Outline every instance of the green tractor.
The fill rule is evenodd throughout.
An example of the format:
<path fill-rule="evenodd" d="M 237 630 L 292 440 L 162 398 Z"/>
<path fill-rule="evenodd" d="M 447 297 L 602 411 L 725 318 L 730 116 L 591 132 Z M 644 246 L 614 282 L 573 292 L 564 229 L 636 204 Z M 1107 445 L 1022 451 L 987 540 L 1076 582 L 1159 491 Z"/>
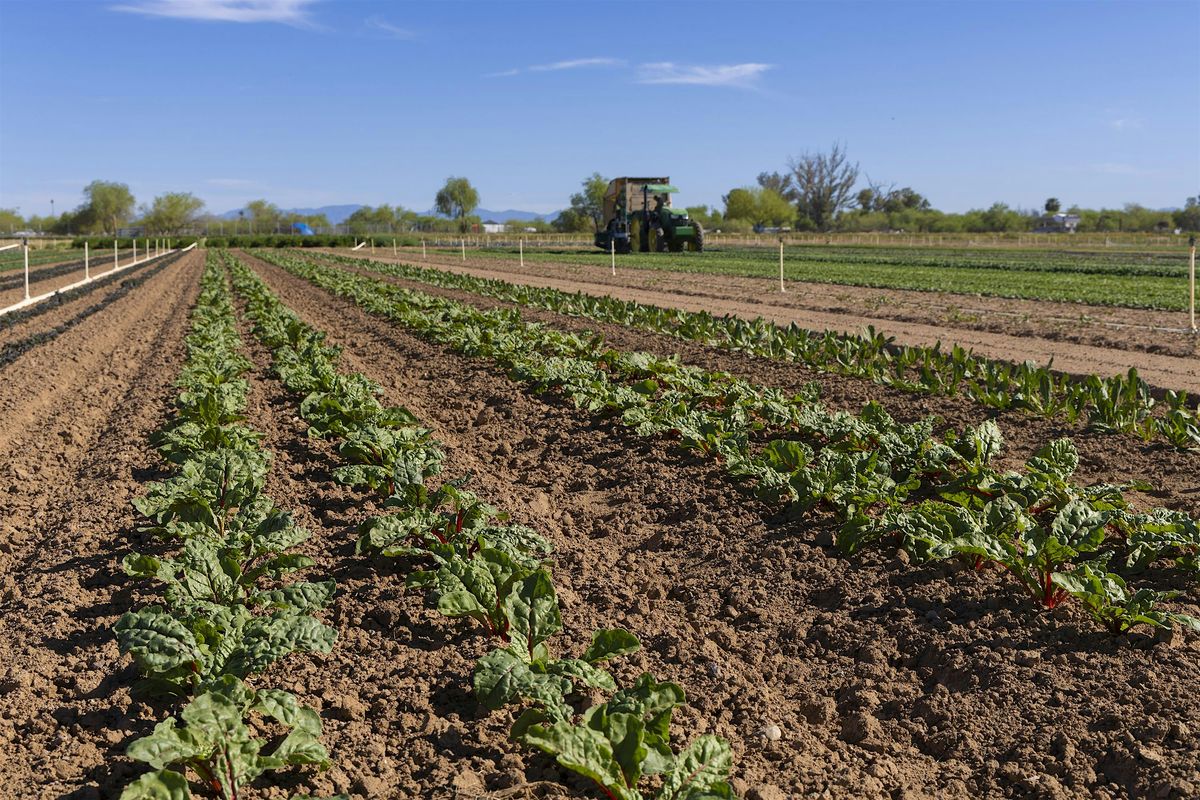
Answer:
<path fill-rule="evenodd" d="M 672 209 L 670 195 L 679 189 L 669 184 L 669 178 L 645 178 L 623 177 L 611 180 L 605 194 L 603 210 L 606 225 L 595 234 L 595 245 L 606 251 L 613 249 L 618 253 L 629 253 L 636 249 L 641 252 L 680 252 L 686 249 L 696 252 L 703 251 L 704 230 L 698 221 L 689 219 L 687 211 Z"/>

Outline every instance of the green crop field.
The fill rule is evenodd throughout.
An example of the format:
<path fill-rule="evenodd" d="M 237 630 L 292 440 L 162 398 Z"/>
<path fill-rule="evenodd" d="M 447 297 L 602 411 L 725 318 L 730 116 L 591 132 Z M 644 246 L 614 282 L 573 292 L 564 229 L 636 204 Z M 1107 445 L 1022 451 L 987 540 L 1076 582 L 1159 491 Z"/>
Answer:
<path fill-rule="evenodd" d="M 1139 252 L 986 251 L 961 249 L 925 248 L 792 246 L 785 251 L 784 271 L 786 280 L 881 288 L 936 291 L 1003 297 L 1170 310 L 1187 309 L 1187 253 Z M 733 248 L 694 253 L 636 253 L 617 257 L 620 268 L 722 274 L 748 277 L 777 278 L 779 252 L 767 248 Z M 608 266 L 610 256 L 600 251 L 526 252 L 524 256 L 529 261 Z M 489 256 L 518 259 L 518 251 L 506 248 L 486 251 Z M 457 255 L 459 251 L 448 249 L 439 252 Z"/>

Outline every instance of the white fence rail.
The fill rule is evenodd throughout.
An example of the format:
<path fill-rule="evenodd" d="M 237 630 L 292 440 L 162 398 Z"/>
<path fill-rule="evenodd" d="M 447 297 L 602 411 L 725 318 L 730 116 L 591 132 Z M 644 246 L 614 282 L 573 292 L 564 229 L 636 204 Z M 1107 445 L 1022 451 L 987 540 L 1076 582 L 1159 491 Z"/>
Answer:
<path fill-rule="evenodd" d="M 102 273 L 92 274 L 89 268 L 89 255 L 85 245 L 84 271 L 85 275 L 83 279 L 36 296 L 31 296 L 29 285 L 29 245 L 13 245 L 1 249 L 11 249 L 11 247 L 24 247 L 24 299 L 16 304 L 0 309 L 0 316 L 30 307 L 60 294 L 89 284 L 118 272 L 178 252 L 186 252 L 193 249 L 196 245 L 192 244 L 180 250 L 166 247 L 161 243 L 146 243 L 145 256 L 139 261 L 135 244 L 133 259 L 125 264 L 119 264 L 119 252 L 114 241 L 113 267 Z"/>

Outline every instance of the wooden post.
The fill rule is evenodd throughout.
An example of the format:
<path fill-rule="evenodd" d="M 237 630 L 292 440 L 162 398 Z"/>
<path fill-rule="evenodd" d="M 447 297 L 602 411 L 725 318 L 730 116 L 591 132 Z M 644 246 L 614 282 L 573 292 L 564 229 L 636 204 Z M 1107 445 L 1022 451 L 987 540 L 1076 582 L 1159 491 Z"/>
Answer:
<path fill-rule="evenodd" d="M 425 240 L 423 238 L 422 241 L 422 247 L 423 259 L 427 259 L 426 244 Z"/>
<path fill-rule="evenodd" d="M 137 259 L 136 240 L 136 236 L 132 240 L 133 252 L 132 263 L 136 263 Z"/>
<path fill-rule="evenodd" d="M 117 269 L 119 260 L 119 248 L 118 250 L 119 239 L 114 236 L 114 261 L 113 270 Z"/>
<path fill-rule="evenodd" d="M 29 247 L 26 240 L 23 247 L 24 261 L 24 296 L 25 300 L 30 300 L 29 275 Z"/>
<path fill-rule="evenodd" d="M 374 254 L 375 252 L 375 245 L 373 237 L 371 240 L 371 253 Z"/>
<path fill-rule="evenodd" d="M 785 293 L 784 278 L 784 245 L 782 237 L 779 242 L 779 284 L 781 293 Z"/>
<path fill-rule="evenodd" d="M 394 238 L 392 242 L 393 248 L 393 254 L 395 258 L 397 255 L 397 246 L 396 241 Z"/>
<path fill-rule="evenodd" d="M 84 260 L 85 264 L 85 279 L 90 279 L 89 270 L 89 255 L 88 244 L 85 240 L 85 256 Z"/>
<path fill-rule="evenodd" d="M 465 237 L 460 240 L 462 257 L 462 261 L 465 262 L 466 259 L 465 254 Z"/>
<path fill-rule="evenodd" d="M 525 267 L 524 266 L 523 253 L 523 244 L 524 240 L 523 237 L 519 241 L 520 263 L 521 268 Z"/>
<path fill-rule="evenodd" d="M 616 273 L 615 268 L 615 238 L 610 240 L 611 269 L 612 276 L 615 277 Z"/>

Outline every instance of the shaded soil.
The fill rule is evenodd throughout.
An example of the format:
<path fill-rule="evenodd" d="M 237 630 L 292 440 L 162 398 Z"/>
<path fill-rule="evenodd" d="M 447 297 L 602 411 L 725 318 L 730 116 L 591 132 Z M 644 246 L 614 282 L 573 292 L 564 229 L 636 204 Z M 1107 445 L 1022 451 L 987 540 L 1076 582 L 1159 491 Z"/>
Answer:
<path fill-rule="evenodd" d="M 734 744 L 736 787 L 748 797 L 1189 797 L 1200 791 L 1200 755 L 1193 743 L 1200 698 L 1181 689 L 1200 680 L 1200 642 L 1197 637 L 1113 640 L 1068 607 L 1048 616 L 1036 612 L 1001 574 L 961 572 L 955 565 L 913 567 L 901 557 L 875 551 L 851 562 L 833 552 L 830 519 L 788 519 L 742 494 L 712 465 L 679 455 L 667 442 L 636 439 L 627 431 L 546 396 L 533 396 L 488 365 L 429 344 L 272 266 L 253 265 L 287 304 L 345 348 L 344 365 L 369 375 L 434 429 L 447 451 L 446 475 L 475 474 L 473 488 L 556 541 L 556 579 L 564 609 L 566 650 L 578 651 L 593 627 L 623 625 L 643 638 L 644 652 L 618 663 L 619 678 L 627 681 L 643 668 L 683 684 L 692 700 L 674 728 L 679 738 L 711 730 Z M 346 787 L 363 796 L 474 797 L 555 775 L 555 767 L 506 743 L 507 712 L 483 717 L 469 696 L 470 660 L 485 647 L 467 628 L 436 617 L 405 593 L 394 564 L 365 562 L 344 569 L 329 563 L 345 589 L 331 613 L 343 635 L 327 663 L 287 664 L 292 689 L 324 703 L 328 745 L 341 766 L 311 782 L 317 790 Z M 326 455 L 309 452 L 285 406 L 266 399 L 279 423 L 276 498 L 334 529 L 332 553 L 348 553 L 351 527 L 372 509 L 347 501 L 328 483 Z M 1192 587 L 1179 608 L 1197 612 L 1197 591 Z M 778 742 L 760 735 L 765 725 L 779 725 Z"/>
<path fill-rule="evenodd" d="M 51 341 L 106 308 L 185 256 L 176 255 L 139 265 L 69 291 L 64 292 L 23 310 L 0 316 L 0 372 L 28 350 Z"/>
<path fill-rule="evenodd" d="M 956 343 L 988 357 L 1016 362 L 1031 360 L 1074 374 L 1111 376 L 1135 366 L 1147 381 L 1162 388 L 1200 391 L 1200 338 L 1182 331 L 1187 322 L 1186 314 L 1052 302 L 789 282 L 786 294 L 779 294 L 777 281 L 723 275 L 619 269 L 615 278 L 606 269 L 579 264 L 528 262 L 524 268 L 511 259 L 470 255 L 465 263 L 441 253 L 422 261 L 418 253 L 394 259 L 388 254 L 358 253 L 349 255 L 430 266 L 526 284 L 612 296 L 661 306 L 747 317 L 763 317 L 780 324 L 795 323 L 806 328 L 856 333 L 871 325 L 904 344 Z"/>
<path fill-rule="evenodd" d="M 130 501 L 152 475 L 158 459 L 147 445 L 148 434 L 164 420 L 180 363 L 188 312 L 195 298 L 203 256 L 193 253 L 58 337 L 15 358 L 0 381 L 0 639 L 0 785 L 5 796 L 94 798 L 132 772 L 132 765 L 119 756 L 128 741 L 146 733 L 163 714 L 131 698 L 128 688 L 136 675 L 119 654 L 110 626 L 133 603 L 118 565 L 135 522 Z"/>
<path fill-rule="evenodd" d="M 31 267 L 29 278 L 29 295 L 35 297 L 61 288 L 85 279 L 84 263 L 82 259 L 67 262 Z M 17 303 L 24 299 L 24 276 L 23 269 L 0 273 L 0 309 Z M 113 269 L 114 264 L 111 250 L 106 257 L 102 254 L 98 257 L 92 257 L 89 262 L 89 274 L 96 277 Z M 119 263 L 123 266 L 129 264 L 132 260 L 131 252 L 122 251 Z M 119 274 L 130 270 L 122 270 Z"/>
<path fill-rule="evenodd" d="M 1197 455 L 1156 443 L 1148 444 L 1133 435 L 1092 433 L 1082 427 L 1014 411 L 1003 412 L 986 408 L 963 397 L 919 395 L 856 378 L 812 371 L 796 363 L 783 362 L 706 346 L 665 335 L 524 307 L 464 292 L 386 276 L 363 269 L 354 272 L 406 287 L 472 304 L 480 308 L 506 307 L 518 309 L 525 319 L 568 330 L 601 332 L 609 345 L 617 349 L 649 351 L 664 357 L 677 356 L 685 363 L 706 369 L 725 371 L 756 383 L 798 392 L 813 381 L 821 384 L 823 401 L 831 408 L 857 412 L 869 401 L 877 401 L 897 419 L 911 423 L 933 414 L 944 420 L 944 427 L 959 430 L 993 418 L 1005 434 L 1008 467 L 1016 468 L 1047 442 L 1066 436 L 1073 438 L 1080 453 L 1079 479 L 1089 483 L 1122 483 L 1136 477 L 1149 481 L 1156 489 L 1143 502 L 1148 505 L 1164 505 L 1200 516 L 1200 481 L 1196 479 Z"/>

